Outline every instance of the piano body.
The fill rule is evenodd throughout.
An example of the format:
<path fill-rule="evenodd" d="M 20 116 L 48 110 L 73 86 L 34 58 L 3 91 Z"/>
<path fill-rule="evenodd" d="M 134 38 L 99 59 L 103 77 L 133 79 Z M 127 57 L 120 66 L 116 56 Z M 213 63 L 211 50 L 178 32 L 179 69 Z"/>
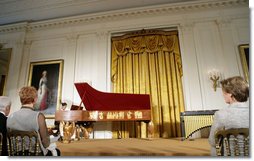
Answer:
<path fill-rule="evenodd" d="M 102 92 L 97 90 L 92 87 L 87 83 L 75 83 L 75 86 L 81 98 L 82 103 L 85 105 L 86 110 L 76 110 L 64 111 L 60 110 L 56 111 L 55 116 L 55 122 L 66 121 L 73 121 L 79 123 L 88 123 L 100 121 L 143 121 L 149 123 L 151 120 L 150 95 L 146 94 L 130 94 L 112 93 Z"/>

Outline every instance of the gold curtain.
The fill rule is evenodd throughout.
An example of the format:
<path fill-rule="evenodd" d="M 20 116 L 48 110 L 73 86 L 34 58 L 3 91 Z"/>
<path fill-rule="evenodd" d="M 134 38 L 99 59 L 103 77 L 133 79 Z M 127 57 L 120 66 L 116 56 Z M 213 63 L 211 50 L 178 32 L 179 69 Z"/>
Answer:
<path fill-rule="evenodd" d="M 152 119 L 154 126 L 154 136 L 167 138 L 170 137 L 181 137 L 180 120 L 180 112 L 184 112 L 184 105 L 181 79 L 182 75 L 182 67 L 181 58 L 178 39 L 178 35 L 176 31 L 171 32 L 152 30 L 142 30 L 142 31 L 119 37 L 112 38 L 111 80 L 113 84 L 113 88 L 114 92 L 119 93 L 150 94 Z M 113 122 L 113 137 L 117 137 L 120 132 L 121 137 L 147 137 L 147 132 L 145 123 L 133 122 Z"/>

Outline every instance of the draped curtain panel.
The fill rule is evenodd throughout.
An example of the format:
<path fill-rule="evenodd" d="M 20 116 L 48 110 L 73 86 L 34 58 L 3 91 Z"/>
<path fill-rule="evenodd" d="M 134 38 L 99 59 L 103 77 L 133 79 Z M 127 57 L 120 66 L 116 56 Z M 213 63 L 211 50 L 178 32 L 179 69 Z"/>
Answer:
<path fill-rule="evenodd" d="M 113 91 L 117 93 L 149 94 L 150 94 L 152 119 L 154 126 L 154 137 L 161 137 L 165 138 L 174 137 L 181 137 L 180 120 L 180 112 L 184 112 L 184 106 L 182 84 L 181 80 L 182 74 L 182 65 L 177 31 L 142 30 L 142 31 L 137 32 L 118 37 L 112 38 L 111 80 L 113 84 Z M 135 122 L 113 122 L 113 137 L 115 138 L 121 134 L 121 138 L 130 137 L 142 138 L 147 136 L 147 128 L 145 123 Z"/>

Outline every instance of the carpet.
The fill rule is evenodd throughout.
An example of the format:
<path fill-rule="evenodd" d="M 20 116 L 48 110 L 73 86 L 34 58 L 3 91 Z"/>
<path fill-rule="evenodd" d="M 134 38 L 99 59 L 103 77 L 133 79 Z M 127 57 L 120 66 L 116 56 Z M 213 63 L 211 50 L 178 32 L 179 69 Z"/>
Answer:
<path fill-rule="evenodd" d="M 182 141 L 181 138 L 175 138 L 165 139 L 161 138 L 145 139 L 129 138 L 124 139 L 85 139 L 77 141 L 73 141 L 69 144 L 65 144 L 61 142 L 57 142 L 57 145 L 61 152 L 61 156 L 210 156 L 210 147 L 207 138 L 201 138 L 193 140 L 186 140 Z"/>

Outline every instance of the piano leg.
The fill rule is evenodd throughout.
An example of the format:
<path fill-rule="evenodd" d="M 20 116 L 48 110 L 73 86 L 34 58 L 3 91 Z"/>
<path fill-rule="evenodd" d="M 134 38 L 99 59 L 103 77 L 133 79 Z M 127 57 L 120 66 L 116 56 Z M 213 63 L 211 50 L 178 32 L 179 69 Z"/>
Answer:
<path fill-rule="evenodd" d="M 81 125 L 80 127 L 77 123 L 76 126 L 75 133 L 76 131 L 75 136 L 75 141 L 79 141 L 81 139 L 82 135 L 82 130 Z"/>
<path fill-rule="evenodd" d="M 62 142 L 65 143 L 70 143 L 71 141 L 71 137 L 74 135 L 76 127 L 75 128 L 75 123 L 73 120 L 72 122 L 66 121 L 61 121 L 60 124 L 59 128 L 60 134 L 62 130 L 63 138 Z"/>
<path fill-rule="evenodd" d="M 117 137 L 118 139 L 122 139 L 121 133 L 118 129 L 117 133 Z"/>
<path fill-rule="evenodd" d="M 150 139 L 154 137 L 154 125 L 152 121 L 151 120 L 148 124 L 147 122 L 148 137 L 148 139 Z"/>
<path fill-rule="evenodd" d="M 89 134 L 93 132 L 93 122 L 83 122 L 79 123 L 79 124 L 83 135 L 81 136 L 84 137 L 85 139 L 89 139 Z"/>

